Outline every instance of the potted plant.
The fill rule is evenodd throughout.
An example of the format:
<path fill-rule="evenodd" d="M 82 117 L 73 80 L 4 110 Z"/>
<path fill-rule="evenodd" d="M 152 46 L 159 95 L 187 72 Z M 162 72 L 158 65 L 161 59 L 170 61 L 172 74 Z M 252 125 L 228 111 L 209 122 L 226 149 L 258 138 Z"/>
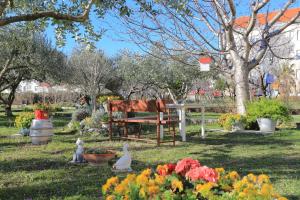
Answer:
<path fill-rule="evenodd" d="M 233 131 L 244 130 L 245 125 L 246 121 L 246 118 L 243 116 L 239 114 L 229 113 L 225 113 L 227 114 L 223 114 L 219 117 L 218 122 L 225 130 L 229 131 Z"/>
<path fill-rule="evenodd" d="M 49 104 L 45 104 L 39 103 L 34 105 L 34 109 L 35 119 L 40 120 L 48 119 L 49 118 L 50 106 Z"/>
<path fill-rule="evenodd" d="M 108 128 L 109 124 L 109 117 L 108 113 L 104 113 L 101 118 L 102 129 L 103 128 Z"/>
<path fill-rule="evenodd" d="M 247 117 L 248 121 L 252 122 L 256 120 L 259 126 L 261 132 L 271 132 L 271 133 L 275 131 L 275 128 L 278 121 L 283 122 L 289 121 L 291 119 L 288 108 L 284 103 L 278 100 L 274 99 L 273 99 L 262 98 L 257 101 L 251 102 L 247 104 Z"/>
<path fill-rule="evenodd" d="M 31 123 L 34 118 L 34 114 L 31 112 L 22 112 L 24 113 L 20 113 L 15 119 L 15 126 L 20 129 L 20 133 L 25 136 L 29 135 L 30 131 L 29 129 L 31 125 Z"/>
<path fill-rule="evenodd" d="M 91 164 L 97 165 L 99 164 L 106 163 L 110 160 L 116 157 L 116 153 L 113 151 L 101 148 L 89 148 L 84 150 L 83 158 Z"/>

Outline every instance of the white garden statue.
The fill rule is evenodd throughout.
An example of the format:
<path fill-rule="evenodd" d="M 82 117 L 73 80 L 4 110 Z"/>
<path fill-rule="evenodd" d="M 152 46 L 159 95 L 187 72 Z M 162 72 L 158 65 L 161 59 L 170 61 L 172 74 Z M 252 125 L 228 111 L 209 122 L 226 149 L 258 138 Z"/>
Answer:
<path fill-rule="evenodd" d="M 73 155 L 73 160 L 70 162 L 76 163 L 80 163 L 84 162 L 83 155 L 82 155 L 84 151 L 84 147 L 83 146 L 84 143 L 79 137 L 76 142 L 77 148 L 74 154 Z"/>
<path fill-rule="evenodd" d="M 124 171 L 128 172 L 132 171 L 131 167 L 131 163 L 132 161 L 131 156 L 128 150 L 129 145 L 126 142 L 123 147 L 123 153 L 124 153 L 122 157 L 118 160 L 117 161 L 113 166 L 113 170 L 114 169 L 118 171 Z"/>

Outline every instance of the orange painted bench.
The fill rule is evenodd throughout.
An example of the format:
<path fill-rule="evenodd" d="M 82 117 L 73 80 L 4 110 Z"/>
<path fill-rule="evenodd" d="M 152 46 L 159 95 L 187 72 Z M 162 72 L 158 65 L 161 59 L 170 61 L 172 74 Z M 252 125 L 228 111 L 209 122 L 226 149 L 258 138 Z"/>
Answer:
<path fill-rule="evenodd" d="M 114 100 L 108 102 L 109 121 L 109 137 L 111 141 L 113 137 L 113 129 L 112 131 L 113 124 L 117 124 L 124 127 L 124 136 L 120 138 L 126 139 L 152 141 L 148 139 L 142 139 L 140 136 L 140 130 L 137 137 L 132 138 L 128 136 L 128 123 L 149 124 L 155 124 L 157 128 L 156 129 L 156 142 L 158 146 L 162 143 L 172 142 L 175 146 L 175 125 L 179 123 L 177 115 L 171 115 L 170 109 L 167 109 L 166 106 L 167 101 L 163 100 L 127 100 L 129 101 L 121 100 Z M 172 136 L 172 140 L 161 140 L 160 134 L 160 130 L 162 125 L 168 125 L 168 131 Z M 128 112 L 144 112 L 155 113 L 155 115 L 138 117 L 128 117 Z M 124 117 L 120 119 L 113 117 L 113 112 L 123 112 Z M 162 119 L 160 113 L 167 113 Z M 172 125 L 172 130 L 170 129 Z"/>

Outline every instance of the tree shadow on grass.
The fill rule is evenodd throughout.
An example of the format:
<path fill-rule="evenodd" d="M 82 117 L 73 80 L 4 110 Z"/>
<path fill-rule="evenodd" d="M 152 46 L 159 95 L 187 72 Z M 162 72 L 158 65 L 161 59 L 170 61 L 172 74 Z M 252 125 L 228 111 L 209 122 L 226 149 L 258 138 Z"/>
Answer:
<path fill-rule="evenodd" d="M 207 145 L 222 145 L 226 147 L 227 148 L 232 148 L 236 146 L 243 146 L 250 145 L 248 146 L 261 145 L 267 145 L 286 146 L 292 145 L 295 143 L 288 141 L 282 140 L 278 138 L 271 136 L 266 136 L 253 133 L 243 133 L 223 133 L 219 135 L 216 134 L 210 135 L 203 139 L 192 135 L 196 132 L 192 132 L 187 139 L 188 142 L 193 143 Z"/>
<path fill-rule="evenodd" d="M 0 161 L 0 172 L 2 173 L 6 173 L 20 171 L 35 171 L 51 169 L 58 169 L 67 167 L 71 166 L 71 164 L 65 161 L 56 159 L 42 158 L 32 158 L 30 159 L 26 159 L 8 160 Z"/>

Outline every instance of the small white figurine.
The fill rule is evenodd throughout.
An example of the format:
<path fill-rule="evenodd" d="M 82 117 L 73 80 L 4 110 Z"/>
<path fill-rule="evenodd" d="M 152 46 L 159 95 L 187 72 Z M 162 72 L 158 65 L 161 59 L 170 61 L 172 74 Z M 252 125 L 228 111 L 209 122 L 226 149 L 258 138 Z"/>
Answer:
<path fill-rule="evenodd" d="M 131 167 L 131 163 L 132 161 L 131 156 L 128 150 L 129 145 L 126 142 L 123 147 L 123 153 L 124 153 L 122 157 L 118 160 L 117 161 L 113 166 L 113 170 L 114 169 L 118 171 L 125 171 L 129 172 L 132 171 Z"/>
<path fill-rule="evenodd" d="M 77 147 L 76 151 L 73 155 L 73 159 L 72 162 L 75 163 L 80 163 L 84 162 L 83 155 L 82 155 L 84 151 L 84 147 L 83 146 L 84 143 L 79 137 L 76 142 Z"/>

